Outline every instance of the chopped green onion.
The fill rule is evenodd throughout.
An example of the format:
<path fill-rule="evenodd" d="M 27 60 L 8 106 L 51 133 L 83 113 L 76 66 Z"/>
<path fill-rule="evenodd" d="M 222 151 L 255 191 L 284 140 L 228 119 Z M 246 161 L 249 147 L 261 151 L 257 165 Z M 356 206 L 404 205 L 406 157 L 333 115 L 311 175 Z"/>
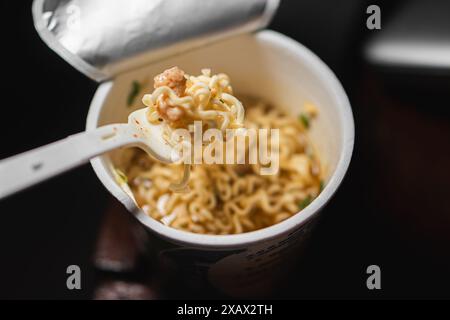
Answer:
<path fill-rule="evenodd" d="M 129 108 L 133 103 L 141 90 L 141 86 L 139 82 L 133 80 L 130 92 L 128 96 L 127 103 Z"/>
<path fill-rule="evenodd" d="M 303 113 L 301 115 L 300 113 L 299 119 L 302 123 L 304 126 L 304 127 L 308 129 L 310 126 L 310 121 L 309 116 Z"/>
<path fill-rule="evenodd" d="M 313 200 L 311 196 L 307 196 L 299 205 L 300 209 L 303 209 L 309 205 L 312 201 Z"/>

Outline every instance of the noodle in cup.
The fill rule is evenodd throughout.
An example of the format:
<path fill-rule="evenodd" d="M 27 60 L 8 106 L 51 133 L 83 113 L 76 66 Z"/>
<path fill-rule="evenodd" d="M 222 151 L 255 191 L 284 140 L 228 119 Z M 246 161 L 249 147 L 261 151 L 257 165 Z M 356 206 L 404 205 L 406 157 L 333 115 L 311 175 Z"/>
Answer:
<path fill-rule="evenodd" d="M 141 107 L 140 98 L 144 94 L 152 91 L 152 78 L 163 70 L 177 65 L 190 74 L 196 74 L 205 66 L 216 72 L 224 72 L 230 76 L 236 96 L 247 95 L 261 99 L 297 118 L 305 105 L 311 103 L 317 107 L 318 113 L 307 133 L 320 160 L 325 189 L 311 203 L 298 213 L 274 225 L 251 232 L 227 235 L 207 235 L 183 231 L 165 225 L 146 214 L 137 204 L 130 189 L 118 180 L 114 165 L 120 155 L 121 150 L 93 159 L 91 163 L 97 175 L 105 186 L 145 227 L 149 246 L 162 263 L 170 262 L 166 271 L 199 288 L 212 287 L 223 293 L 236 297 L 256 297 L 270 292 L 292 265 L 291 258 L 299 256 L 322 209 L 331 198 L 342 181 L 349 165 L 354 144 L 354 123 L 349 101 L 340 83 L 330 69 L 314 54 L 296 41 L 274 31 L 266 30 L 255 33 L 238 36 L 168 58 L 119 76 L 112 81 L 100 84 L 91 104 L 87 121 L 87 130 L 111 123 L 124 122 L 133 110 Z M 138 93 L 136 100 L 130 97 L 130 90 L 133 86 Z"/>

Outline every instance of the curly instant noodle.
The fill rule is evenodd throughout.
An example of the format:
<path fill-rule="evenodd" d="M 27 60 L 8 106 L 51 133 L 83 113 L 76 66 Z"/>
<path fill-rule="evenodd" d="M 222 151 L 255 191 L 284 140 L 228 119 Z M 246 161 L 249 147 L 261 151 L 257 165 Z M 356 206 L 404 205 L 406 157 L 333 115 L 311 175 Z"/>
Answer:
<path fill-rule="evenodd" d="M 169 187 L 183 175 L 183 164 L 163 164 L 155 161 L 142 151 L 135 149 L 125 150 L 122 155 L 122 164 L 119 168 L 126 174 L 131 189 L 139 206 L 149 215 L 162 223 L 177 229 L 204 234 L 234 234 L 252 231 L 273 225 L 297 213 L 321 192 L 321 167 L 307 136 L 307 126 L 297 119 L 261 102 L 246 102 L 246 116 L 244 122 L 242 104 L 234 99 L 227 75 L 210 76 L 210 71 L 204 71 L 200 77 L 188 77 L 184 85 L 186 96 L 179 97 L 180 83 L 171 87 L 167 85 L 156 89 L 152 96 L 144 99 L 152 107 L 149 116 L 156 122 L 162 115 L 160 105 L 162 96 L 166 97 L 166 103 L 172 108 L 177 105 L 183 114 L 182 118 L 173 117 L 169 125 L 170 129 L 184 125 L 194 119 L 207 119 L 211 121 L 210 125 L 222 129 L 226 126 L 232 126 L 250 128 L 280 129 L 279 150 L 279 169 L 276 175 L 260 175 L 261 164 L 204 164 L 191 166 L 191 178 L 186 182 L 189 188 L 187 192 L 176 192 Z M 169 118 L 166 105 L 164 117 Z"/>

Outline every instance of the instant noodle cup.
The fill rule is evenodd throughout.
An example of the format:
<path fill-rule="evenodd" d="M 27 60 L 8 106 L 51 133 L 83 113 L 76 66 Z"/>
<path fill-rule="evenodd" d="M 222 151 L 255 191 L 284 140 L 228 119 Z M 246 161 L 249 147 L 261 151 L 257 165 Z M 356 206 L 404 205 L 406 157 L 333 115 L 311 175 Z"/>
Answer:
<path fill-rule="evenodd" d="M 136 54 L 128 45 L 123 50 L 128 52 L 119 59 L 104 48 L 92 46 L 92 41 L 82 41 L 89 35 L 67 36 L 71 32 L 66 32 L 57 37 L 51 34 L 54 30 L 40 24 L 43 1 L 37 0 L 34 7 L 35 20 L 41 35 L 48 44 L 78 69 L 101 83 L 92 101 L 89 111 L 86 128 L 90 130 L 106 124 L 126 122 L 129 114 L 142 106 L 140 99 L 144 93 L 152 92 L 152 77 L 173 66 L 179 66 L 189 74 L 196 74 L 203 68 L 211 68 L 213 73 L 222 72 L 230 75 L 236 96 L 246 95 L 258 98 L 297 117 L 305 105 L 314 105 L 317 109 L 317 115 L 308 131 L 310 139 L 320 160 L 324 179 L 324 189 L 314 200 L 297 214 L 272 226 L 246 233 L 227 235 L 207 235 L 188 232 L 169 227 L 150 217 L 137 204 L 128 186 L 117 178 L 116 166 L 122 150 L 118 150 L 91 160 L 92 165 L 99 179 L 114 197 L 118 199 L 143 226 L 147 232 L 144 236 L 150 253 L 158 258 L 164 272 L 198 289 L 211 288 L 232 297 L 254 297 L 269 294 L 283 278 L 287 275 L 293 258 L 299 258 L 313 230 L 322 209 L 332 197 L 342 181 L 350 163 L 354 140 L 354 123 L 349 101 L 339 81 L 329 68 L 313 53 L 298 42 L 274 31 L 266 30 L 248 33 L 267 24 L 276 7 L 277 1 L 258 0 L 231 2 L 217 5 L 229 6 L 233 2 L 235 6 L 253 4 L 248 10 L 229 10 L 232 23 L 248 21 L 239 28 L 230 28 L 220 34 L 207 35 L 215 41 L 191 40 L 177 47 L 169 45 L 151 49 L 152 55 Z M 168 38 L 179 43 L 181 36 Z M 54 8 L 45 8 L 51 12 L 62 13 Z M 247 15 L 242 19 L 233 19 L 240 14 Z M 85 50 L 77 50 L 84 45 L 92 47 Z M 249 14 L 260 7 L 259 14 Z M 164 2 L 168 5 L 175 2 L 169 0 Z M 149 49 L 135 48 L 136 52 Z M 227 7 L 221 11 L 227 16 Z M 105 50 L 102 55 L 93 53 Z M 89 0 L 98 4 L 102 1 Z M 65 6 L 72 1 L 64 1 Z M 112 37 L 115 33 L 106 33 Z M 167 39 L 167 35 L 158 35 Z"/>

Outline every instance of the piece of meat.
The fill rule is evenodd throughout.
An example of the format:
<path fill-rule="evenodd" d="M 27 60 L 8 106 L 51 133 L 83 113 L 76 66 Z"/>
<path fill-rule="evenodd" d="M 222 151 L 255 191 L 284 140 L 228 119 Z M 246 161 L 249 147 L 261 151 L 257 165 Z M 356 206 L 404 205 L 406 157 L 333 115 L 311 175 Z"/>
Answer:
<path fill-rule="evenodd" d="M 171 123 L 176 122 L 182 119 L 184 114 L 184 110 L 181 107 L 177 106 L 171 106 L 167 98 L 168 97 L 161 96 L 158 100 L 156 105 L 156 109 L 158 113 L 164 120 L 169 122 Z"/>
<path fill-rule="evenodd" d="M 177 67 L 173 67 L 166 70 L 162 73 L 158 75 L 154 78 L 154 87 L 155 89 L 162 86 L 167 86 L 173 90 L 179 97 L 184 96 L 185 91 L 186 87 L 186 80 L 184 71 Z M 157 101 L 156 109 L 157 111 L 163 119 L 171 123 L 177 122 L 183 118 L 184 114 L 184 110 L 178 106 L 174 106 L 169 103 L 167 97 L 163 96 Z"/>
<path fill-rule="evenodd" d="M 154 78 L 154 87 L 155 89 L 162 86 L 167 86 L 171 88 L 179 97 L 183 96 L 186 88 L 186 83 L 185 72 L 176 66 L 166 70 L 162 73 L 158 75 Z"/>

